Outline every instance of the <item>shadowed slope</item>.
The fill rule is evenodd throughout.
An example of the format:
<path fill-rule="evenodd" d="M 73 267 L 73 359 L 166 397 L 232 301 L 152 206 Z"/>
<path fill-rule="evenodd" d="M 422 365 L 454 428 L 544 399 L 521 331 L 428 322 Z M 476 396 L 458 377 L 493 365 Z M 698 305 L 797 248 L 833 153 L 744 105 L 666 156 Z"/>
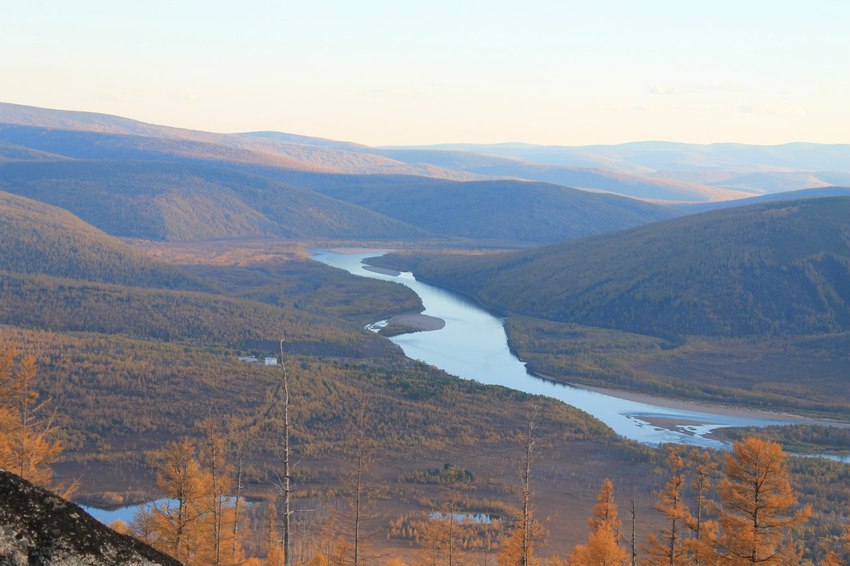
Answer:
<path fill-rule="evenodd" d="M 47 163 L 11 163 L 0 166 L 0 189 L 66 209 L 108 233 L 116 236 L 160 240 L 198 240 L 272 237 L 394 239 L 422 237 L 425 233 L 418 229 L 359 207 L 304 189 L 257 176 L 224 169 L 175 163 L 74 161 Z"/>
<path fill-rule="evenodd" d="M 426 280 L 462 290 L 503 311 L 556 320 L 664 336 L 677 335 L 746 336 L 811 334 L 850 330 L 850 198 L 828 198 L 777 203 L 717 211 L 597 237 L 525 251 L 481 257 L 424 257 L 413 265 L 415 273 Z"/>
<path fill-rule="evenodd" d="M 588 192 L 555 185 L 517 181 L 484 181 L 460 183 L 430 180 L 400 180 L 396 183 L 368 184 L 370 179 L 365 179 L 362 186 L 324 185 L 315 189 L 335 198 L 348 201 L 436 234 L 450 235 L 480 240 L 546 243 L 602 233 L 668 218 L 673 215 L 665 208 L 618 196 Z"/>
<path fill-rule="evenodd" d="M 129 285 L 189 289 L 203 287 L 197 281 L 174 268 L 154 261 L 65 211 L 45 204 L 0 191 L 0 270 L 22 273 L 39 274 Z"/>

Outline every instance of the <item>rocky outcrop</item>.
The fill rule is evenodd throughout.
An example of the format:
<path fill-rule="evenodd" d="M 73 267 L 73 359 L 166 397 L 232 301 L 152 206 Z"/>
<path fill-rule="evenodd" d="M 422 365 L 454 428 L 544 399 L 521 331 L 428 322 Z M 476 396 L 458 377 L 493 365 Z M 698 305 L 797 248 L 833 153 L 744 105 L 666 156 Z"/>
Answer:
<path fill-rule="evenodd" d="M 179 565 L 179 562 L 129 536 L 117 533 L 99 522 L 77 506 L 8 472 L 0 470 L 0 566 L 47 565 L 139 565 Z"/>

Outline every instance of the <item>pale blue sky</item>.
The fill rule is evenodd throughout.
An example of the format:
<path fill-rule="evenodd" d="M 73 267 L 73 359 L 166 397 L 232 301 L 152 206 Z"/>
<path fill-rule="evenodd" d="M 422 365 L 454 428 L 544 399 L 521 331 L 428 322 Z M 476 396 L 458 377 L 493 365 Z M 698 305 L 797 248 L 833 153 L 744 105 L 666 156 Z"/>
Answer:
<path fill-rule="evenodd" d="M 777 143 L 792 141 L 849 143 L 850 133 L 850 2 L 817 0 L 802 2 L 749 0 L 677 1 L 462 1 L 250 1 L 28 1 L 0 0 L 0 101 L 117 114 L 151 122 L 214 131 L 276 130 L 377 144 L 516 141 L 574 145 L 656 139 L 704 143 L 722 141 Z"/>

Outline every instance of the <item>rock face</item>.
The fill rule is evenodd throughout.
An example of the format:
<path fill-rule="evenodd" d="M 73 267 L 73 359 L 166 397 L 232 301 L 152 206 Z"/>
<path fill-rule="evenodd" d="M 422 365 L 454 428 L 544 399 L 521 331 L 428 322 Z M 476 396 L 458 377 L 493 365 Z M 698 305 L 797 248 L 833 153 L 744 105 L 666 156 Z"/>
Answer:
<path fill-rule="evenodd" d="M 129 536 L 119 534 L 99 522 L 77 506 L 44 489 L 35 486 L 13 474 L 0 469 L 0 566 L 47 565 L 139 565 L 170 565 L 179 566 L 179 562 Z"/>

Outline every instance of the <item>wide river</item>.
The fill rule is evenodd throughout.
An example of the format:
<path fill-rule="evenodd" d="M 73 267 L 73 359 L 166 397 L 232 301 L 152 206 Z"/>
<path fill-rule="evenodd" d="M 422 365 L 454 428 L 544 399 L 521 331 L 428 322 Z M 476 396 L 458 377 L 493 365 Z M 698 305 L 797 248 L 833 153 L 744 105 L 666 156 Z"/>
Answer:
<path fill-rule="evenodd" d="M 425 308 L 423 314 L 443 319 L 446 325 L 440 330 L 399 335 L 389 339 L 402 348 L 407 356 L 440 368 L 453 375 L 486 384 L 499 385 L 529 393 L 555 398 L 589 413 L 605 423 L 621 436 L 651 445 L 671 442 L 712 447 L 724 447 L 723 443 L 705 436 L 716 428 L 734 426 L 763 426 L 793 422 L 779 416 L 772 418 L 738 416 L 680 409 L 664 406 L 664 399 L 653 400 L 659 404 L 642 403 L 576 387 L 552 382 L 530 374 L 524 365 L 509 349 L 502 320 L 457 294 L 419 281 L 409 272 L 395 276 L 364 269 L 363 260 L 381 253 L 339 253 L 317 249 L 310 257 L 327 265 L 343 269 L 358 276 L 395 282 L 407 286 L 419 295 Z"/>
<path fill-rule="evenodd" d="M 524 364 L 511 353 L 508 347 L 502 319 L 496 317 L 455 293 L 417 281 L 410 272 L 394 276 L 365 270 L 361 260 L 381 253 L 336 253 L 322 250 L 314 253 L 312 258 L 328 265 L 343 269 L 355 275 L 400 283 L 410 288 L 420 296 L 425 307 L 425 314 L 445 320 L 444 329 L 396 336 L 389 339 L 401 347 L 407 356 L 438 367 L 458 377 L 555 398 L 589 413 L 605 423 L 621 436 L 652 445 L 671 442 L 712 447 L 724 447 L 724 443 L 703 437 L 713 429 L 731 426 L 762 426 L 792 422 L 781 419 L 739 417 L 665 407 L 659 398 L 659 404 L 645 404 L 541 379 L 528 373 Z M 141 504 L 109 510 L 83 506 L 86 510 L 106 525 L 118 519 L 128 524 Z M 648 421 L 660 419 L 664 426 L 655 426 Z M 847 462 L 849 457 L 833 457 Z"/>

